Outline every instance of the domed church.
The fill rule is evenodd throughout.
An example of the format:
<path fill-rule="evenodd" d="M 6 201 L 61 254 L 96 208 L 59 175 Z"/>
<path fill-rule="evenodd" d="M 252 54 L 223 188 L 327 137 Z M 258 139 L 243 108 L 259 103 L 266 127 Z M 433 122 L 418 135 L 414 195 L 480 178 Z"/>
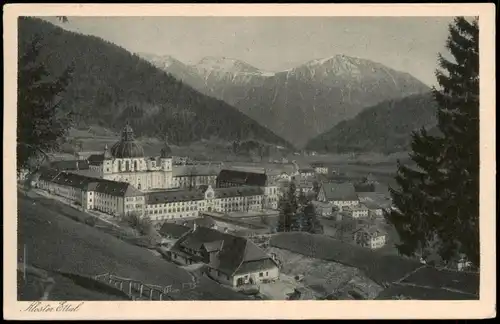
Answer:
<path fill-rule="evenodd" d="M 92 156 L 88 159 L 91 170 L 99 173 L 102 178 L 109 180 L 126 182 L 143 191 L 173 188 L 172 173 L 172 153 L 166 139 L 160 156 L 152 157 L 145 157 L 144 150 L 140 143 L 135 140 L 133 129 L 128 123 L 122 131 L 121 139 L 109 149 L 106 145 L 102 154 Z"/>

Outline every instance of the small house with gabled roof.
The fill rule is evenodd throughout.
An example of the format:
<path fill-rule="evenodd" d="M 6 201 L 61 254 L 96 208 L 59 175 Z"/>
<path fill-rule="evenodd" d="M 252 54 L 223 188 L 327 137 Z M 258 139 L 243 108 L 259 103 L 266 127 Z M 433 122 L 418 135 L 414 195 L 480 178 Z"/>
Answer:
<path fill-rule="evenodd" d="M 271 280 L 276 279 L 279 275 L 279 271 L 278 264 L 268 255 L 251 241 L 241 237 L 223 233 L 213 229 L 202 227 L 195 227 L 193 230 L 188 232 L 176 241 L 168 253 L 168 257 L 174 262 L 185 265 L 185 264 L 204 263 L 208 266 L 207 274 L 214 279 L 222 283 L 235 287 L 250 284 L 257 284 L 265 280 Z"/>
<path fill-rule="evenodd" d="M 336 206 L 340 208 L 346 206 L 355 206 L 359 205 L 359 200 L 354 187 L 352 183 L 322 183 L 318 196 L 318 201 L 331 203 Z"/>

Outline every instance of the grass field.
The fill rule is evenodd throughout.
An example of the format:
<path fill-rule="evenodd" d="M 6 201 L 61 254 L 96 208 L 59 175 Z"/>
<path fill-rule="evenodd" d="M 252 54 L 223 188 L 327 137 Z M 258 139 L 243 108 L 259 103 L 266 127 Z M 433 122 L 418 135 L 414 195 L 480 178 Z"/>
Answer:
<path fill-rule="evenodd" d="M 297 232 L 298 233 L 280 233 L 273 236 L 270 242 L 271 246 L 285 249 L 308 256 L 312 256 L 321 259 L 333 261 L 362 270 L 366 276 L 380 284 L 393 282 L 401 278 L 408 273 L 420 267 L 420 263 L 395 256 L 383 254 L 350 244 L 344 243 L 322 235 L 315 235 Z"/>
<path fill-rule="evenodd" d="M 382 289 L 381 287 L 367 277 L 358 269 L 338 263 L 310 257 L 292 252 L 287 250 L 272 247 L 267 250 L 268 253 L 275 253 L 278 259 L 282 261 L 282 266 L 281 270 L 283 273 L 293 277 L 300 275 L 305 276 L 301 283 L 314 291 L 316 296 L 323 298 L 335 292 L 340 289 L 347 283 L 356 278 L 357 284 L 361 288 L 368 299 L 374 299 Z"/>
<path fill-rule="evenodd" d="M 369 278 L 381 285 L 405 285 L 407 291 L 411 290 L 411 285 L 420 287 L 415 294 L 423 294 L 422 289 L 441 290 L 440 295 L 444 299 L 448 291 L 461 293 L 461 298 L 454 298 L 455 293 L 451 293 L 447 295 L 449 299 L 477 299 L 479 295 L 479 274 L 436 269 L 431 267 L 424 266 L 418 262 L 397 256 L 384 254 L 343 243 L 321 235 L 313 235 L 305 233 L 280 233 L 273 236 L 270 241 L 270 245 L 277 248 L 284 249 L 303 255 L 336 262 L 359 269 Z"/>

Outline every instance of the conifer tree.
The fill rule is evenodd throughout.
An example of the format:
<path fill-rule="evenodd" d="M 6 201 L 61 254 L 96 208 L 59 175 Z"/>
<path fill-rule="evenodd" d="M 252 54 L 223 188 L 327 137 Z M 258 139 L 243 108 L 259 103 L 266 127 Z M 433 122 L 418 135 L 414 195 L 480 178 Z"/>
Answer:
<path fill-rule="evenodd" d="M 17 150 L 17 170 L 24 168 L 34 170 L 40 165 L 40 160 L 45 160 L 50 152 L 58 148 L 61 144 L 60 140 L 66 133 L 71 121 L 71 114 L 63 113 L 59 107 L 61 97 L 71 78 L 72 68 L 66 69 L 62 75 L 58 77 L 51 76 L 40 59 L 40 52 L 41 48 L 39 38 L 36 37 L 25 53 L 21 54 L 18 64 L 18 95 Z"/>
<path fill-rule="evenodd" d="M 297 199 L 296 190 L 296 186 L 293 180 L 289 185 L 288 190 L 280 199 L 278 204 L 280 213 L 277 228 L 277 232 L 286 232 L 294 230 L 297 230 L 297 218 L 298 218 L 297 214 L 299 207 Z"/>
<path fill-rule="evenodd" d="M 304 231 L 315 234 L 322 234 L 323 230 L 322 226 L 317 217 L 315 208 L 311 201 L 307 201 L 309 202 L 304 206 L 303 210 L 304 218 L 304 223 L 302 229 L 302 231 Z"/>
<path fill-rule="evenodd" d="M 479 31 L 478 20 L 469 21 L 462 17 L 457 17 L 449 27 L 449 35 L 446 45 L 454 60 L 448 60 L 439 54 L 438 62 L 441 69 L 435 72 L 440 88 L 433 88 L 434 97 L 438 105 L 438 123 L 439 135 L 430 135 L 424 128 L 412 135 L 411 158 L 418 167 L 414 168 L 399 163 L 396 179 L 399 187 L 390 189 L 395 207 L 391 212 L 385 214 L 386 219 L 395 226 L 401 239 L 398 249 L 401 254 L 411 256 L 433 249 L 445 262 L 454 260 L 461 254 L 465 254 L 470 262 L 479 268 Z"/>

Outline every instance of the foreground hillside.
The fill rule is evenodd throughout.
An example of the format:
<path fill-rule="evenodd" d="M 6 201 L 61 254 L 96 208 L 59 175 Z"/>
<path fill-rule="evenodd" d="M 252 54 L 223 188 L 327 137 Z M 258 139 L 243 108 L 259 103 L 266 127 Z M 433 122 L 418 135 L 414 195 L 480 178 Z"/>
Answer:
<path fill-rule="evenodd" d="M 25 252 L 28 264 L 49 273 L 56 281 L 51 300 L 76 300 L 83 297 L 89 300 L 99 300 L 106 299 L 110 300 L 109 295 L 93 291 L 89 291 L 89 287 L 80 287 L 57 274 L 64 273 L 89 277 L 109 272 L 120 277 L 133 279 L 148 284 L 163 286 L 173 285 L 176 289 L 192 279 L 190 273 L 159 257 L 142 248 L 132 245 L 90 226 L 73 219 L 84 217 L 81 212 L 56 201 L 34 195 L 29 196 L 19 193 L 18 198 L 18 262 L 22 261 L 22 257 Z M 208 279 L 203 277 L 194 290 L 184 290 L 168 295 L 175 300 L 243 300 L 245 296 L 223 287 Z M 22 290 L 30 287 L 18 287 Z"/>
<path fill-rule="evenodd" d="M 57 75 L 73 63 L 74 68 L 73 79 L 61 104 L 61 108 L 76 113 L 79 126 L 96 124 L 118 131 L 128 119 L 138 136 L 163 136 L 167 133 L 174 144 L 183 144 L 214 137 L 231 141 L 236 138 L 245 139 L 253 139 L 263 142 L 289 146 L 287 142 L 242 113 L 222 101 L 203 95 L 137 56 L 130 53 L 122 48 L 96 37 L 69 32 L 39 19 L 29 18 L 20 18 L 19 23 L 19 55 L 23 55 L 35 36 L 39 37 L 41 45 L 41 55 L 40 59 L 51 73 Z"/>
<path fill-rule="evenodd" d="M 409 150 L 412 131 L 425 127 L 433 130 L 437 122 L 437 106 L 431 93 L 425 94 L 413 95 L 402 99 L 386 101 L 365 110 L 352 119 L 341 122 L 328 131 L 311 140 L 307 145 L 307 149 L 333 153 L 352 152 L 377 152 L 390 153 Z"/>

